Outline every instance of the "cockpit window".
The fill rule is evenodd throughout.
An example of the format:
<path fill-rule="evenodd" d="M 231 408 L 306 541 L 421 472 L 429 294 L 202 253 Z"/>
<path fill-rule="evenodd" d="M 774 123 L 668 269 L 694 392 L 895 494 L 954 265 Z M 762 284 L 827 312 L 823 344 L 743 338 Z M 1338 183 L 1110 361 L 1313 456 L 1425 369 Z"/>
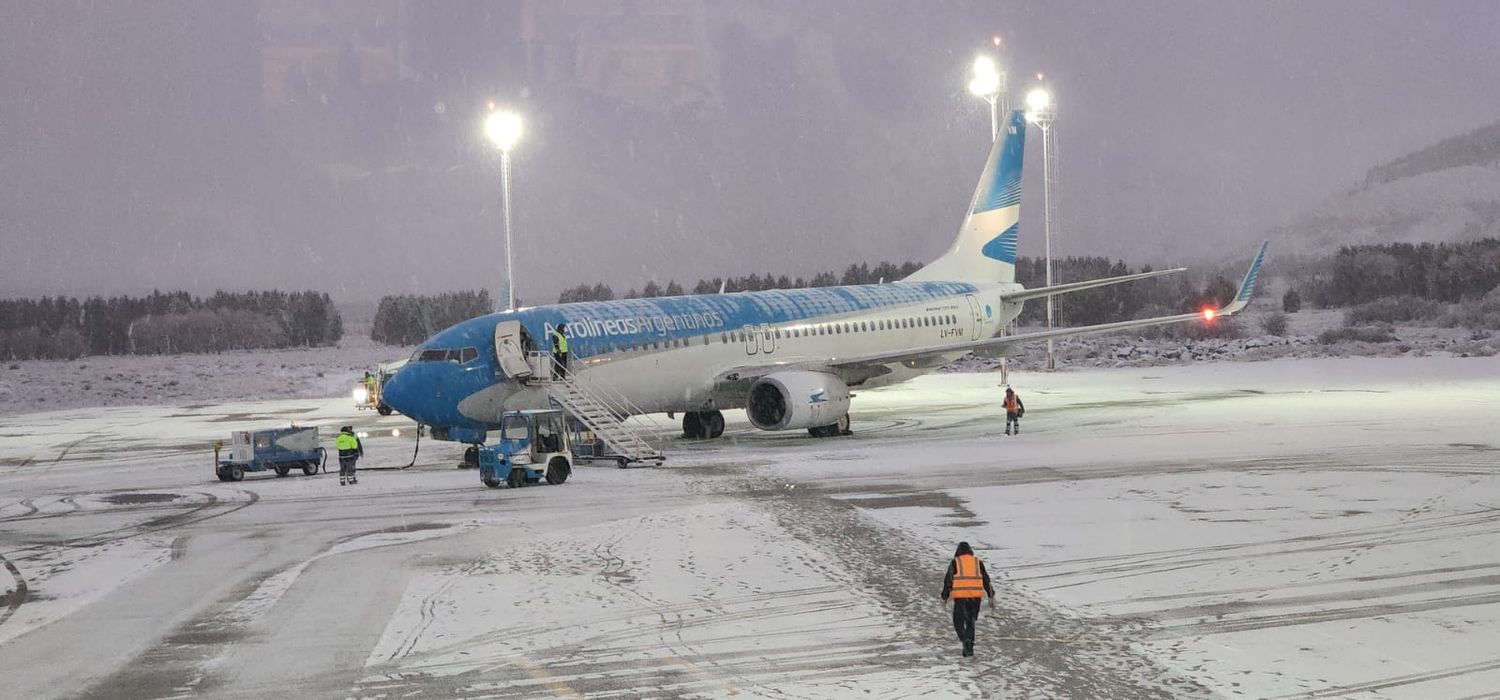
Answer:
<path fill-rule="evenodd" d="M 443 362 L 466 363 L 477 358 L 477 348 L 467 347 L 460 349 L 427 349 L 419 350 L 411 357 L 411 362 Z"/>

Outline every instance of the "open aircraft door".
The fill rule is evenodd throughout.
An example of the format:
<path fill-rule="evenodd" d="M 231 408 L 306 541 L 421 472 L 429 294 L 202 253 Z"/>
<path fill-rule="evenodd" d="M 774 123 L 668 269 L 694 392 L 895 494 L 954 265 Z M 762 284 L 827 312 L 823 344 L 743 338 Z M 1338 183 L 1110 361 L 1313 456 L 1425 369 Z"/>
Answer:
<path fill-rule="evenodd" d="M 523 338 L 524 330 L 519 321 L 511 320 L 498 323 L 495 329 L 495 347 L 500 370 L 509 378 L 523 380 L 531 377 L 533 373 L 526 359 L 525 343 Z"/>
<path fill-rule="evenodd" d="M 972 328 L 970 336 L 970 340 L 980 340 L 984 320 L 981 305 L 974 295 L 967 295 L 967 300 L 971 311 L 972 323 Z"/>

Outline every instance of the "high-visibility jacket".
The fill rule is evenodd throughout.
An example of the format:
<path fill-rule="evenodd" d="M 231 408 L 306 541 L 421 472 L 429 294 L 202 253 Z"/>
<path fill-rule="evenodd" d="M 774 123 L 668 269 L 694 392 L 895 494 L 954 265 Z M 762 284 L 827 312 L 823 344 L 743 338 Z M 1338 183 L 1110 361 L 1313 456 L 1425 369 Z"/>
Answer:
<path fill-rule="evenodd" d="M 955 599 L 967 599 L 982 598 L 985 594 L 984 583 L 978 559 L 972 554 L 963 554 L 955 558 L 955 569 L 952 584 L 951 597 Z"/>
<path fill-rule="evenodd" d="M 561 332 L 554 329 L 552 332 L 552 340 L 554 348 L 554 352 L 559 354 L 568 352 L 568 341 L 566 336 Z"/>
<path fill-rule="evenodd" d="M 1021 409 L 1021 404 L 1017 394 L 1011 393 L 1006 396 L 1003 403 L 1005 410 L 1009 413 L 1018 413 Z"/>
<path fill-rule="evenodd" d="M 340 457 L 348 457 L 357 456 L 360 451 L 360 446 L 358 438 L 354 435 L 346 432 L 340 432 L 335 439 L 335 444 L 339 452 Z"/>

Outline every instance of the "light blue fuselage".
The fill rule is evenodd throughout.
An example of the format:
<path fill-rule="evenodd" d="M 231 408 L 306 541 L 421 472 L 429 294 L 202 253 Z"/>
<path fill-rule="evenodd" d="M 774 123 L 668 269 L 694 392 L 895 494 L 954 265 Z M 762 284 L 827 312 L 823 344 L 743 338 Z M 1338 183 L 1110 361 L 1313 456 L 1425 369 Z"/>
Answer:
<path fill-rule="evenodd" d="M 1002 310 L 998 295 L 1014 285 L 979 287 L 969 283 L 899 282 L 885 284 L 573 303 L 493 314 L 462 322 L 431 337 L 387 384 L 382 398 L 396 410 L 428 426 L 493 430 L 505 410 L 546 407 L 545 392 L 511 380 L 501 371 L 495 347 L 495 328 L 506 321 L 517 320 L 541 350 L 549 350 L 551 329 L 565 322 L 573 372 L 589 372 L 589 378 L 629 397 L 644 412 L 705 410 L 743 407 L 743 397 L 715 389 L 714 379 L 738 367 L 774 365 L 933 345 L 991 336 L 1020 311 L 1018 304 Z M 931 368 L 908 365 L 890 370 L 864 386 L 906 380 Z M 442 359 L 422 361 L 424 354 Z"/>

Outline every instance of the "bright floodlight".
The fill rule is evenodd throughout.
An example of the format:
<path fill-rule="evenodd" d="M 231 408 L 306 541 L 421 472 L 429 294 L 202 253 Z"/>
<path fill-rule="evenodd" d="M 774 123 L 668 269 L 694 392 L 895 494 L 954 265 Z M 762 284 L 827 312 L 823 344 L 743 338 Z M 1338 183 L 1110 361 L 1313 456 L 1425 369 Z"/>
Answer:
<path fill-rule="evenodd" d="M 972 94 L 982 97 L 988 97 L 996 94 L 999 90 L 1001 80 L 997 65 L 993 59 L 985 55 L 980 55 L 975 61 L 973 66 L 974 76 L 968 86 Z"/>
<path fill-rule="evenodd" d="M 523 127 L 521 116 L 511 111 L 497 111 L 491 113 L 486 119 L 484 127 L 486 135 L 501 151 L 509 153 L 522 135 Z"/>
<path fill-rule="evenodd" d="M 1047 109 L 1051 103 L 1051 97 L 1049 92 L 1043 88 L 1036 88 L 1029 92 L 1026 97 L 1026 102 L 1028 109 L 1034 112 L 1041 112 Z"/>

